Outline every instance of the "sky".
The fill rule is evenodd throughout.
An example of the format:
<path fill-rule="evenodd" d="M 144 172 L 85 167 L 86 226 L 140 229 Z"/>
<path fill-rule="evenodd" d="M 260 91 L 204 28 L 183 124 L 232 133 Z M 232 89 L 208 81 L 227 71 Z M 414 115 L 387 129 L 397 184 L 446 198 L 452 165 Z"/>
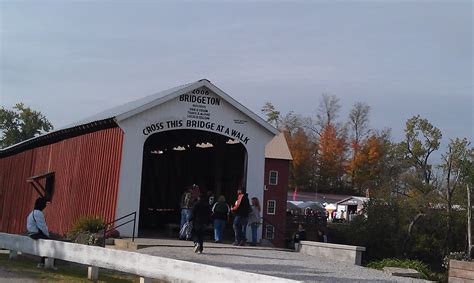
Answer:
<path fill-rule="evenodd" d="M 58 128 L 118 105 L 179 85 L 206 78 L 257 114 L 265 102 L 270 101 L 283 113 L 290 111 L 306 116 L 315 117 L 321 93 L 339 96 L 342 106 L 340 121 L 346 121 L 351 107 L 357 100 L 371 105 L 370 126 L 377 129 L 391 128 L 394 141 L 402 140 L 406 120 L 417 113 L 442 130 L 444 147 L 451 137 L 466 137 L 473 141 L 473 11 L 472 1 L 214 1 L 43 1 L 0 1 L 0 105 L 9 108 L 19 101 L 41 112 Z"/>

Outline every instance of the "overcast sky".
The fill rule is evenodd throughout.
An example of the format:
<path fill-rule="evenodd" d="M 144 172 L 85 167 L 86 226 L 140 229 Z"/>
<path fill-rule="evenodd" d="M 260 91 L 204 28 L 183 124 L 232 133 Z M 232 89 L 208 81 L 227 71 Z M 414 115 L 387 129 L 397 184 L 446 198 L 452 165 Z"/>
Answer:
<path fill-rule="evenodd" d="M 32 2 L 0 0 L 1 33 L 0 42 L 0 101 L 2 106 L 11 107 L 17 102 L 22 102 L 44 113 L 57 128 L 106 109 L 175 86 L 205 78 L 258 114 L 265 101 L 270 101 L 284 113 L 292 110 L 300 114 L 314 116 L 321 93 L 329 93 L 339 97 L 343 105 L 341 120 L 347 120 L 347 113 L 354 102 L 363 101 L 371 106 L 371 126 L 375 128 L 392 128 L 395 141 L 402 139 L 405 120 L 416 114 L 420 114 L 442 130 L 444 145 L 451 137 L 467 137 L 473 141 L 473 44 L 472 1 L 245 1 L 191 1 L 187 2 L 133 1 L 76 1 Z"/>

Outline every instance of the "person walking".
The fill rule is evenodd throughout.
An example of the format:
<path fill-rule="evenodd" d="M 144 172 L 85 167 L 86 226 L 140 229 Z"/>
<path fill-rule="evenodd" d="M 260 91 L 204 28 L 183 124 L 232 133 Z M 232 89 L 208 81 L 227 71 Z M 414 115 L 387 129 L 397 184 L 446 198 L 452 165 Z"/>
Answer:
<path fill-rule="evenodd" d="M 185 224 L 185 223 L 189 222 L 191 215 L 191 210 L 193 206 L 194 202 L 193 195 L 193 191 L 192 187 L 188 187 L 184 193 L 182 195 L 180 205 L 181 211 L 180 232 Z M 191 232 L 190 232 L 185 235 L 181 235 L 180 234 L 179 239 L 191 239 Z"/>
<path fill-rule="evenodd" d="M 27 217 L 27 235 L 35 240 L 42 239 L 50 239 L 50 235 L 48 227 L 46 223 L 44 215 L 42 211 L 46 208 L 47 204 L 47 199 L 43 197 L 39 197 L 35 202 L 34 208 Z M 45 268 L 45 257 L 41 257 L 41 260 L 36 267 L 40 268 Z M 57 268 L 53 266 L 52 269 L 57 270 Z"/>
<path fill-rule="evenodd" d="M 194 238 L 194 246 L 195 244 L 194 252 L 199 254 L 203 252 L 203 239 L 206 225 L 210 222 L 211 210 L 205 193 L 201 193 L 198 198 L 198 200 L 193 206 L 190 220 L 193 225 L 192 233 Z"/>
<path fill-rule="evenodd" d="M 213 205 L 212 210 L 213 221 L 214 231 L 214 239 L 216 243 L 221 243 L 222 241 L 223 236 L 223 232 L 225 228 L 225 225 L 228 220 L 230 212 L 230 208 L 229 206 L 225 201 L 225 196 L 221 195 L 218 199 L 218 201 Z"/>
<path fill-rule="evenodd" d="M 251 226 L 252 235 L 252 239 L 251 246 L 256 246 L 257 242 L 257 238 L 258 226 L 259 228 L 261 218 L 260 213 L 261 210 L 260 205 L 258 198 L 254 197 L 251 200 L 251 207 L 252 211 L 249 216 L 248 221 L 250 228 Z"/>
<path fill-rule="evenodd" d="M 250 210 L 250 206 L 247 194 L 242 191 L 244 190 L 240 189 L 236 192 L 238 193 L 237 199 L 234 205 L 231 210 L 235 213 L 235 217 L 233 223 L 233 227 L 235 235 L 235 240 L 233 245 L 241 245 L 241 246 L 245 245 L 245 238 L 246 228 L 248 221 L 248 217 Z"/>

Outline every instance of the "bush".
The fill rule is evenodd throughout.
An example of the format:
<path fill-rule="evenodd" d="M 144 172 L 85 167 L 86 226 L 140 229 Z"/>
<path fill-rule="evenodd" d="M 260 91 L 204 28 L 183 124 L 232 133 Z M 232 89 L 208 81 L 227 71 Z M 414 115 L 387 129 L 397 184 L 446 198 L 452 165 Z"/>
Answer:
<path fill-rule="evenodd" d="M 68 238 L 72 241 L 76 243 L 91 245 L 102 245 L 103 237 L 104 222 L 102 218 L 98 217 L 82 216 L 76 222 L 71 229 L 68 234 Z"/>
<path fill-rule="evenodd" d="M 369 263 L 367 267 L 376 269 L 381 270 L 385 267 L 391 267 L 408 268 L 416 270 L 421 274 L 421 278 L 427 280 L 432 279 L 434 275 L 433 274 L 427 265 L 422 262 L 418 260 L 400 259 L 392 258 L 389 258 Z"/>

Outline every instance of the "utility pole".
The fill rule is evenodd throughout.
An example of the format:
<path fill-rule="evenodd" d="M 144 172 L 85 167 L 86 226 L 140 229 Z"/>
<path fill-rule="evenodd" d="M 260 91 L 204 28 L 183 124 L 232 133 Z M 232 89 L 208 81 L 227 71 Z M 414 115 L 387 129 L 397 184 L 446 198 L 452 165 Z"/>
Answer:
<path fill-rule="evenodd" d="M 472 244 L 471 225 L 471 204 L 470 187 L 468 183 L 467 186 L 467 210 L 467 220 L 468 244 L 468 248 L 467 253 L 469 258 L 471 258 Z"/>

